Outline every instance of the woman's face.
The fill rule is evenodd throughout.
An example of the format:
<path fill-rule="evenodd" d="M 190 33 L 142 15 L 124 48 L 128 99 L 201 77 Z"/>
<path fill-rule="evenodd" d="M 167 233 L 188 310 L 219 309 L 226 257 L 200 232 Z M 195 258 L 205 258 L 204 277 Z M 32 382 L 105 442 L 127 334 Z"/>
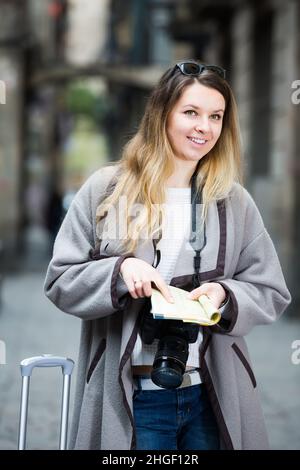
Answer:
<path fill-rule="evenodd" d="M 198 83 L 194 83 L 186 88 L 170 113 L 167 122 L 167 133 L 175 158 L 182 160 L 192 161 L 197 162 L 209 152 L 215 145 L 221 133 L 222 127 L 223 117 L 225 109 L 225 102 L 224 98 L 220 92 L 212 88 L 207 87 Z"/>

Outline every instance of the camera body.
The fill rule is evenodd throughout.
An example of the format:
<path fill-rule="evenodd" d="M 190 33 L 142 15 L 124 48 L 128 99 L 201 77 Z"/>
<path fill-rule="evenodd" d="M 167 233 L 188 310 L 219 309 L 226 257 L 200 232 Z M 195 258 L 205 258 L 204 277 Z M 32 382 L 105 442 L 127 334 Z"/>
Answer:
<path fill-rule="evenodd" d="M 154 319 L 149 309 L 145 309 L 142 313 L 141 326 L 141 335 L 142 341 L 146 344 L 152 344 L 155 338 L 159 340 L 156 354 L 154 359 L 151 377 L 152 381 L 157 385 L 163 388 L 170 389 L 176 388 L 181 385 L 186 366 L 189 350 L 189 343 L 194 343 L 197 339 L 200 325 L 196 324 L 183 322 L 182 320 L 176 320 Z"/>

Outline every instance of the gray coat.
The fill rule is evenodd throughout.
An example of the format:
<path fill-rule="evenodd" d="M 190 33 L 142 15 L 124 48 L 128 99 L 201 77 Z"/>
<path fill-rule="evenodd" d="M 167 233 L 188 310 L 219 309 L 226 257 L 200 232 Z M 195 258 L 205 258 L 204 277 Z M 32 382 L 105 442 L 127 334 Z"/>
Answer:
<path fill-rule="evenodd" d="M 139 326 L 140 312 L 145 304 L 145 299 L 132 299 L 124 282 L 119 275 L 120 265 L 126 256 L 121 242 L 112 238 L 102 238 L 101 246 L 97 248 L 97 241 L 95 215 L 98 204 L 111 191 L 118 164 L 102 168 L 92 175 L 78 192 L 65 218 L 55 243 L 53 256 L 48 269 L 45 282 L 45 293 L 54 304 L 63 311 L 81 318 L 82 326 L 80 349 L 77 363 L 78 373 L 70 447 L 78 449 L 132 449 L 135 445 L 135 434 L 132 407 L 132 394 L 131 353 L 135 343 Z M 270 324 L 280 316 L 290 302 L 290 298 L 275 249 L 254 201 L 246 190 L 235 183 L 229 195 L 225 200 L 210 204 L 207 222 L 207 243 L 201 255 L 201 282 L 215 281 L 220 282 L 229 295 L 225 318 L 217 326 L 204 328 L 204 338 L 199 351 L 202 379 L 206 386 L 219 429 L 222 449 L 268 449 L 268 441 L 256 382 L 244 337 L 257 325 Z M 182 247 L 171 284 L 192 291 L 193 258 L 194 251 Z M 153 246 L 144 254 L 144 260 L 153 265 L 155 253 Z"/>

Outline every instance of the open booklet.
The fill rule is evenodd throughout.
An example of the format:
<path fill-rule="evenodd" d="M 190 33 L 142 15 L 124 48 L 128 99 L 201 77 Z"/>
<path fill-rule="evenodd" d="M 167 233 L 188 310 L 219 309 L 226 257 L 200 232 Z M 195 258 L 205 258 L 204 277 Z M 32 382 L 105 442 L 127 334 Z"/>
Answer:
<path fill-rule="evenodd" d="M 206 326 L 210 326 L 215 324 L 220 320 L 221 316 L 219 310 L 215 308 L 209 299 L 206 295 L 201 295 L 199 299 L 195 300 L 188 299 L 187 296 L 188 292 L 182 289 L 172 286 L 168 286 L 170 292 L 174 299 L 174 303 L 169 303 L 163 296 L 159 290 L 152 288 L 151 302 L 152 306 L 151 312 L 155 319 L 167 319 L 182 320 L 185 322 L 195 323 Z"/>

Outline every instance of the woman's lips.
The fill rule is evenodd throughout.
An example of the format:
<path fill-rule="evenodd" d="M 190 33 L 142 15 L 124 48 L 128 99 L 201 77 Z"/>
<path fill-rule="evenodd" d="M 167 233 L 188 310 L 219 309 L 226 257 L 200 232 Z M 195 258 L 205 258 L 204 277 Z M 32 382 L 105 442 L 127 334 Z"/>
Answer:
<path fill-rule="evenodd" d="M 190 140 L 190 142 L 196 146 L 201 146 L 205 145 L 207 141 L 206 139 L 202 139 L 190 137 L 186 137 Z"/>

